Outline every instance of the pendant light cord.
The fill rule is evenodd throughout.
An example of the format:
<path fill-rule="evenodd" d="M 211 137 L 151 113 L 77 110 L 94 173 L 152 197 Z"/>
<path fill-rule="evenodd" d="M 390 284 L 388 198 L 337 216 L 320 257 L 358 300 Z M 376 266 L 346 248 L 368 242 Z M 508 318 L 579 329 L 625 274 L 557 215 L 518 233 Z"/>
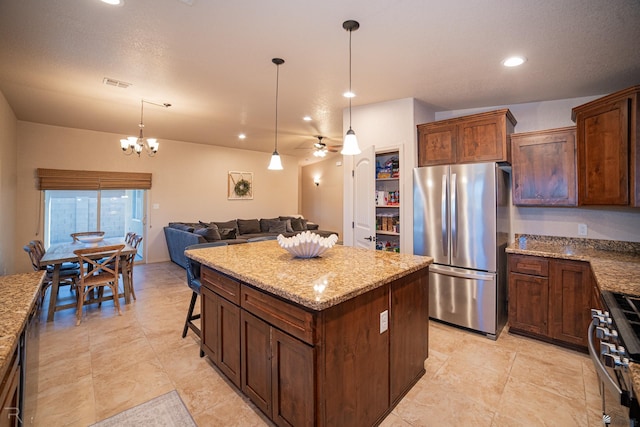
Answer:
<path fill-rule="evenodd" d="M 351 128 L 351 106 L 353 94 L 352 89 L 352 85 L 351 81 L 352 77 L 352 61 L 351 40 L 352 30 L 349 30 L 349 116 L 350 130 Z"/>
<path fill-rule="evenodd" d="M 278 105 L 279 83 L 279 64 L 276 64 L 277 66 L 276 90 L 276 94 L 275 117 L 275 152 L 277 152 L 277 137 L 278 115 Z"/>

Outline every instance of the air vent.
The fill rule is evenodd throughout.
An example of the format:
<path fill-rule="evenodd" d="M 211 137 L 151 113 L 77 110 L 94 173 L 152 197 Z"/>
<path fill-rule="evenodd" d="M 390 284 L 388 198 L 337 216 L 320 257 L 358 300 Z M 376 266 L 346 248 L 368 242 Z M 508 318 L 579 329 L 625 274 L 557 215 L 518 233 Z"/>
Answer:
<path fill-rule="evenodd" d="M 122 81 L 105 77 L 104 79 L 103 77 L 103 84 L 117 87 L 126 89 L 127 88 L 133 84 Z"/>

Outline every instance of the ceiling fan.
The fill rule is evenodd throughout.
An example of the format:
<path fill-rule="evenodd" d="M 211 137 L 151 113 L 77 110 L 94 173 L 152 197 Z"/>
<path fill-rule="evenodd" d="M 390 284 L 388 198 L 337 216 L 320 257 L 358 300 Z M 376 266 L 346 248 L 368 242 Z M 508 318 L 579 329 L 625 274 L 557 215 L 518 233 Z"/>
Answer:
<path fill-rule="evenodd" d="M 328 152 L 338 152 L 341 145 L 337 145 L 329 146 L 321 140 L 325 138 L 319 135 L 315 137 L 319 140 L 314 143 L 314 150 L 313 155 L 317 157 L 325 157 Z"/>

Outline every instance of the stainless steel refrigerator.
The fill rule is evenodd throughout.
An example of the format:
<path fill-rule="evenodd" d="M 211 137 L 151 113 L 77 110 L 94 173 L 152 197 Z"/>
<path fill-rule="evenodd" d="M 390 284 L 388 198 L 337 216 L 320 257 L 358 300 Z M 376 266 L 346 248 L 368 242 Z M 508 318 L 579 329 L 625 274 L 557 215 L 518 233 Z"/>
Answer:
<path fill-rule="evenodd" d="M 434 263 L 430 266 L 429 287 L 429 314 L 432 318 L 483 333 L 495 340 L 506 321 L 507 314 L 506 249 L 510 228 L 509 212 L 510 198 L 510 176 L 507 170 L 495 163 L 475 163 L 414 168 L 414 254 L 434 257 Z"/>

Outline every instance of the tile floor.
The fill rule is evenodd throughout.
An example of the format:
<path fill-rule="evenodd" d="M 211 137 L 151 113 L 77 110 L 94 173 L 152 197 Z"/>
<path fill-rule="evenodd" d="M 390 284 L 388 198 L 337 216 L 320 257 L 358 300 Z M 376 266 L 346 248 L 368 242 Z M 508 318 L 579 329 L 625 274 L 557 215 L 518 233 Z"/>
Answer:
<path fill-rule="evenodd" d="M 268 426 L 272 425 L 255 407 L 232 386 L 206 358 L 198 358 L 198 344 L 192 332 L 183 340 L 181 333 L 191 293 L 185 284 L 185 271 L 171 262 L 135 266 L 136 301 L 124 307 L 122 317 L 115 316 L 112 302 L 86 308 L 82 323 L 76 327 L 73 309 L 57 312 L 54 322 L 47 323 L 44 316 L 40 327 L 39 386 L 36 419 L 37 426 L 87 426 L 174 389 L 178 391 L 198 426 Z M 481 336 L 431 321 L 429 344 L 430 355 L 425 364 L 426 374 L 383 422 L 383 426 L 600 426 L 598 386 L 593 368 L 586 355 L 503 332 L 495 342 Z"/>

